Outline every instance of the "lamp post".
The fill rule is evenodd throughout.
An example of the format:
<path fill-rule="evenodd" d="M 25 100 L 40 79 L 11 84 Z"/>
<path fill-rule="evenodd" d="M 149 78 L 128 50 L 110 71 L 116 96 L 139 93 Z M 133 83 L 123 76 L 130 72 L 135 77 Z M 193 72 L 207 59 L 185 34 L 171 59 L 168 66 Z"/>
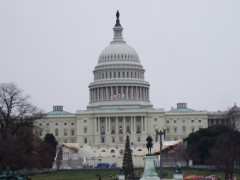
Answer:
<path fill-rule="evenodd" d="M 162 162 L 162 135 L 165 135 L 165 131 L 161 131 L 160 129 L 160 131 L 156 130 L 156 142 L 158 139 L 158 134 L 160 138 L 160 154 L 159 152 L 160 156 L 160 179 L 164 178 L 163 177 Z"/>

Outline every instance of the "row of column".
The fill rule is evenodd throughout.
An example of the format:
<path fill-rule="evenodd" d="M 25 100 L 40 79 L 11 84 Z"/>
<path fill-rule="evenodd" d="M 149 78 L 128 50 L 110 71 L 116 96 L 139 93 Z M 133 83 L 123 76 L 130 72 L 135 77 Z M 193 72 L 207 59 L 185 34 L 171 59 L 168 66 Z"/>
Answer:
<path fill-rule="evenodd" d="M 149 89 L 148 87 L 130 86 L 112 86 L 110 87 L 102 87 L 94 88 L 90 89 L 90 102 L 108 100 L 140 100 L 149 101 Z"/>
<path fill-rule="evenodd" d="M 119 134 L 136 133 L 141 133 L 146 131 L 146 121 L 144 116 L 125 116 L 121 117 L 99 117 L 95 118 L 95 123 L 94 121 L 95 126 L 95 130 L 94 128 L 95 134 Z M 130 126 L 128 130 L 126 124 L 126 120 L 130 120 Z M 140 121 L 140 123 L 137 122 L 137 117 Z M 104 130 L 100 128 L 104 127 Z M 114 128 L 113 130 L 112 128 L 113 126 Z M 113 123 L 112 121 L 113 119 Z M 121 123 L 120 121 L 121 119 Z M 113 132 L 114 129 L 114 133 Z M 130 132 L 127 132 L 128 131 Z"/>
<path fill-rule="evenodd" d="M 126 71 L 120 72 L 120 71 L 118 72 L 103 72 L 95 73 L 94 76 L 94 80 L 104 79 L 113 78 L 131 78 L 144 79 L 144 72 L 139 72 L 141 71 L 131 72 L 133 71 L 129 72 L 129 71 L 124 72 Z"/>

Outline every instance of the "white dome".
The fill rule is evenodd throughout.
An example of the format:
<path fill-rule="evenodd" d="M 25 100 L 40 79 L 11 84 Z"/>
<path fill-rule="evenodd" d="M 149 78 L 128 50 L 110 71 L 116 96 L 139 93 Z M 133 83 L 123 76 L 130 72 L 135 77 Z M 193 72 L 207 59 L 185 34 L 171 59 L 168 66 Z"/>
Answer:
<path fill-rule="evenodd" d="M 128 45 L 124 42 L 113 42 L 103 50 L 100 55 L 98 60 L 98 64 L 102 63 L 113 62 L 119 62 L 124 61 L 124 62 L 128 61 L 129 62 L 133 62 L 140 63 L 138 54 L 137 53 L 132 47 Z"/>

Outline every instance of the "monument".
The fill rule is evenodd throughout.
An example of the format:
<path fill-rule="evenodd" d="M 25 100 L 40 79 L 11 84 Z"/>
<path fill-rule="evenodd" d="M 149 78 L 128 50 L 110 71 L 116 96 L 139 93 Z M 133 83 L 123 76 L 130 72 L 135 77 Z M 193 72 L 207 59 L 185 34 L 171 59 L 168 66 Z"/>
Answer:
<path fill-rule="evenodd" d="M 154 140 L 150 137 L 152 136 L 148 136 L 147 140 L 146 138 L 147 144 L 148 153 L 144 158 L 144 172 L 141 179 L 139 180 L 160 180 L 156 171 L 156 167 L 155 158 L 151 153 L 151 149 L 153 145 L 152 141 Z"/>

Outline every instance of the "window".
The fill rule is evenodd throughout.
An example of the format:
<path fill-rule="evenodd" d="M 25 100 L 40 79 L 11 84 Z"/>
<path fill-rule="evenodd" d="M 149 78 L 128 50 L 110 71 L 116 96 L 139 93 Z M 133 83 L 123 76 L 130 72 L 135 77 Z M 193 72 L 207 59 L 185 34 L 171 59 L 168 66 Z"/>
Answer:
<path fill-rule="evenodd" d="M 115 139 L 116 138 L 112 137 L 112 143 L 115 143 Z"/>
<path fill-rule="evenodd" d="M 103 125 L 101 128 L 101 134 L 105 134 L 105 129 Z"/>
<path fill-rule="evenodd" d="M 174 127 L 174 131 L 176 134 L 177 130 L 177 127 Z"/>
<path fill-rule="evenodd" d="M 194 133 L 194 127 L 192 127 L 192 133 Z"/>
<path fill-rule="evenodd" d="M 127 133 L 130 133 L 130 128 L 131 127 L 127 126 Z"/>
<path fill-rule="evenodd" d="M 64 132 L 64 136 L 67 136 L 67 130 L 65 128 Z"/>
<path fill-rule="evenodd" d="M 67 123 L 64 123 L 64 125 L 67 125 Z"/>
<path fill-rule="evenodd" d="M 165 121 L 168 123 L 169 123 L 169 120 Z"/>
<path fill-rule="evenodd" d="M 201 120 L 198 120 L 199 123 L 201 123 Z"/>
<path fill-rule="evenodd" d="M 138 140 L 139 143 L 141 140 L 141 138 L 139 136 L 137 140 Z"/>
<path fill-rule="evenodd" d="M 169 127 L 166 129 L 167 133 L 170 133 L 170 128 Z"/>
<path fill-rule="evenodd" d="M 42 123 L 39 123 L 39 126 L 42 126 Z"/>
<path fill-rule="evenodd" d="M 84 134 L 88 133 L 87 132 L 87 127 L 84 127 Z"/>
<path fill-rule="evenodd" d="M 194 120 L 191 120 L 192 123 L 194 123 Z"/>
<path fill-rule="evenodd" d="M 49 126 L 49 123 L 46 123 L 47 126 Z"/>
<path fill-rule="evenodd" d="M 88 122 L 86 121 L 88 120 L 84 120 L 84 123 Z"/>
<path fill-rule="evenodd" d="M 72 130 L 71 133 L 72 136 L 74 136 L 74 130 Z"/>
<path fill-rule="evenodd" d="M 115 126 L 112 126 L 111 134 L 115 134 Z"/>
<path fill-rule="evenodd" d="M 57 126 L 58 124 L 59 123 L 54 124 Z"/>
<path fill-rule="evenodd" d="M 122 130 L 122 126 L 119 127 L 119 132 L 117 133 L 122 134 L 123 133 Z"/>
<path fill-rule="evenodd" d="M 87 138 L 84 138 L 84 143 L 87 144 Z"/>
<path fill-rule="evenodd" d="M 185 120 L 183 120 L 183 123 L 185 123 Z"/>
<path fill-rule="evenodd" d="M 154 118 L 154 121 L 157 121 L 157 118 Z"/>
<path fill-rule="evenodd" d="M 176 123 L 176 120 L 174 120 L 174 123 Z"/>
<path fill-rule="evenodd" d="M 73 121 L 71 124 L 72 125 L 74 125 Z"/>
<path fill-rule="evenodd" d="M 186 132 L 186 126 L 182 126 L 182 132 Z"/>
<path fill-rule="evenodd" d="M 58 136 L 58 129 L 56 127 L 55 132 L 55 136 Z"/>
<path fill-rule="evenodd" d="M 120 154 L 122 155 L 124 152 L 124 150 L 120 150 L 119 153 Z"/>
<path fill-rule="evenodd" d="M 113 150 L 111 150 L 110 153 L 112 153 L 112 154 L 116 152 Z"/>
<path fill-rule="evenodd" d="M 137 132 L 135 133 L 141 133 L 139 124 L 137 127 Z"/>
<path fill-rule="evenodd" d="M 105 143 L 105 138 L 103 136 L 101 139 L 102 144 L 103 143 Z"/>

